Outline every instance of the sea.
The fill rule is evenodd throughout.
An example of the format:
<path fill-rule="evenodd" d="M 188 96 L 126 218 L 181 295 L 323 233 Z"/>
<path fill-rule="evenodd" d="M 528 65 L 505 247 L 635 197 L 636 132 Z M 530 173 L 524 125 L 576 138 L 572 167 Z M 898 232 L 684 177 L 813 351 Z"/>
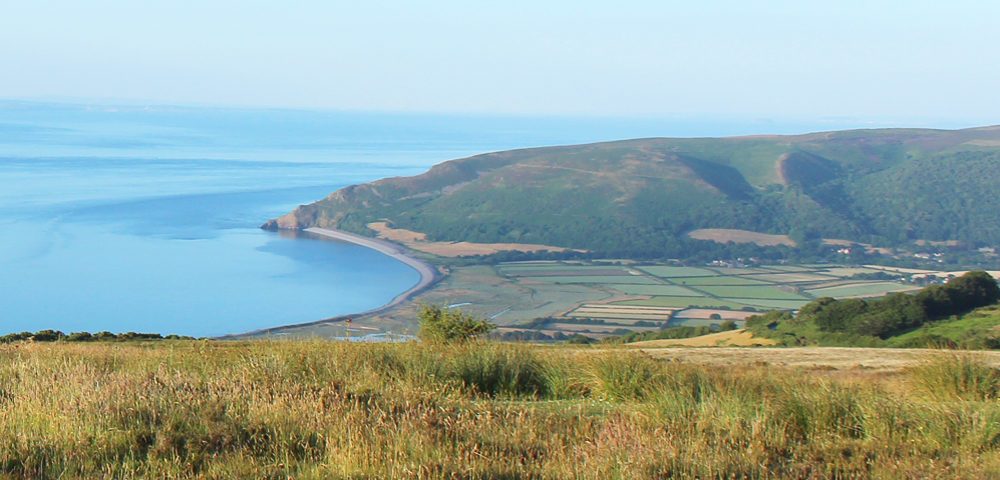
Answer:
<path fill-rule="evenodd" d="M 718 136 L 763 133 L 800 133 L 858 126 L 849 120 L 803 122 L 754 119 L 544 117 L 312 110 L 0 100 L 0 334 L 37 330 L 136 332 L 212 337 L 316 320 L 368 310 L 383 305 L 418 282 L 418 272 L 386 255 L 352 244 L 260 230 L 258 225 L 343 187 L 386 177 L 416 175 L 439 162 L 492 151 L 646 137 Z"/>

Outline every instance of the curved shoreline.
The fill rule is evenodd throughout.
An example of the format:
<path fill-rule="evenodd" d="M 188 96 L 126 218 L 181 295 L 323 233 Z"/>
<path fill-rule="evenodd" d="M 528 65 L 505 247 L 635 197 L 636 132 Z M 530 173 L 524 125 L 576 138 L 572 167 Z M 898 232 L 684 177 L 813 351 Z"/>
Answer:
<path fill-rule="evenodd" d="M 345 314 L 314 321 L 270 327 L 237 334 L 225 335 L 217 338 L 222 339 L 234 339 L 264 335 L 290 328 L 305 327 L 339 321 L 352 317 L 358 317 L 380 313 L 395 307 L 439 280 L 441 276 L 437 269 L 407 254 L 404 247 L 384 240 L 366 237 L 340 230 L 316 227 L 312 227 L 300 231 L 329 239 L 344 241 L 374 250 L 401 262 L 417 271 L 420 277 L 419 281 L 415 285 L 394 297 L 391 301 L 379 307 L 358 313 Z"/>

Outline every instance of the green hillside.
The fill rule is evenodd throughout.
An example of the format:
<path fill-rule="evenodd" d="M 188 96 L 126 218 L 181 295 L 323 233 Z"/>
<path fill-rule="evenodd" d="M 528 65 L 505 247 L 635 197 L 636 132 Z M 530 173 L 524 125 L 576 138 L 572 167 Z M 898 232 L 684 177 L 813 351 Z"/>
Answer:
<path fill-rule="evenodd" d="M 542 244 L 588 250 L 594 254 L 637 258 L 688 257 L 692 251 L 760 253 L 755 246 L 726 247 L 686 237 L 693 230 L 705 228 L 737 229 L 790 236 L 803 248 L 818 245 L 819 238 L 833 238 L 891 247 L 919 241 L 957 241 L 969 248 L 1000 245 L 1000 224 L 993 213 L 1000 209 L 1000 197 L 992 195 L 1000 186 L 1000 126 L 950 131 L 905 129 L 843 131 L 803 135 L 692 139 L 653 138 L 573 146 L 528 149 L 491 153 L 443 163 L 418 176 L 390 178 L 342 189 L 325 198 L 263 225 L 267 228 L 333 227 L 371 236 L 366 224 L 386 219 L 395 227 L 426 233 L 429 240 Z"/>
<path fill-rule="evenodd" d="M 778 310 L 747 318 L 746 326 L 758 336 L 774 339 L 785 345 L 799 345 L 934 348 L 947 348 L 992 349 L 1000 347 L 1000 334 L 997 330 L 1000 320 L 997 310 L 1000 290 L 995 279 L 984 271 L 974 271 L 952 279 L 945 284 L 929 286 L 913 294 L 895 293 L 873 300 L 850 298 L 838 300 L 828 297 L 818 299 L 802 306 L 795 316 Z"/>

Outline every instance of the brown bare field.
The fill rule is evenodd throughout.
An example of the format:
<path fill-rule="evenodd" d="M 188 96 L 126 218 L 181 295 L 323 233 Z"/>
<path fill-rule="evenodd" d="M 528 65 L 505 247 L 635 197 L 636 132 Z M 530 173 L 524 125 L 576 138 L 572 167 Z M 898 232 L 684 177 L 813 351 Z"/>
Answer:
<path fill-rule="evenodd" d="M 769 345 L 776 345 L 776 341 L 764 338 L 756 338 L 749 332 L 744 329 L 738 329 L 690 338 L 682 339 L 669 339 L 645 341 L 626 344 L 631 348 L 638 348 L 649 353 L 653 353 L 648 349 L 655 349 L 680 346 L 693 347 L 717 347 L 721 346 L 742 347 Z"/>
<path fill-rule="evenodd" d="M 754 243 L 760 246 L 774 246 L 781 245 L 796 246 L 796 243 L 786 235 L 778 235 L 755 232 L 745 230 L 729 229 L 698 229 L 689 233 L 688 236 L 695 239 L 704 240 L 710 240 L 719 243 Z"/>
<path fill-rule="evenodd" d="M 567 248 L 535 244 L 499 243 L 487 243 L 426 241 L 426 234 L 403 229 L 396 229 L 388 226 L 387 222 L 373 222 L 366 225 L 371 229 L 375 231 L 378 238 L 402 243 L 411 249 L 443 257 L 451 257 L 489 255 L 503 251 L 533 252 L 546 250 L 556 252 L 566 251 Z"/>
<path fill-rule="evenodd" d="M 387 222 L 373 222 L 366 225 L 369 228 L 377 232 L 377 236 L 384 239 L 401 243 L 406 243 L 426 241 L 426 234 L 403 229 L 396 229 L 388 226 Z"/>

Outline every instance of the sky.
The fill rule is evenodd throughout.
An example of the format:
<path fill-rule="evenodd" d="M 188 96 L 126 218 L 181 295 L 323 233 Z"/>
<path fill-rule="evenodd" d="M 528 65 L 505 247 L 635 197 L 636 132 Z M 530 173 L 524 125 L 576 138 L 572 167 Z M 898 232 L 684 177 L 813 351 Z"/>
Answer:
<path fill-rule="evenodd" d="M 982 1 L 698 1 L 403 1 L 111 0 L 4 0 L 0 22 L 0 99 L 60 99 L 354 110 L 546 115 L 685 116 L 872 119 L 899 123 L 944 120 L 974 124 L 1000 124 L 1000 48 L 1000 2 Z"/>

